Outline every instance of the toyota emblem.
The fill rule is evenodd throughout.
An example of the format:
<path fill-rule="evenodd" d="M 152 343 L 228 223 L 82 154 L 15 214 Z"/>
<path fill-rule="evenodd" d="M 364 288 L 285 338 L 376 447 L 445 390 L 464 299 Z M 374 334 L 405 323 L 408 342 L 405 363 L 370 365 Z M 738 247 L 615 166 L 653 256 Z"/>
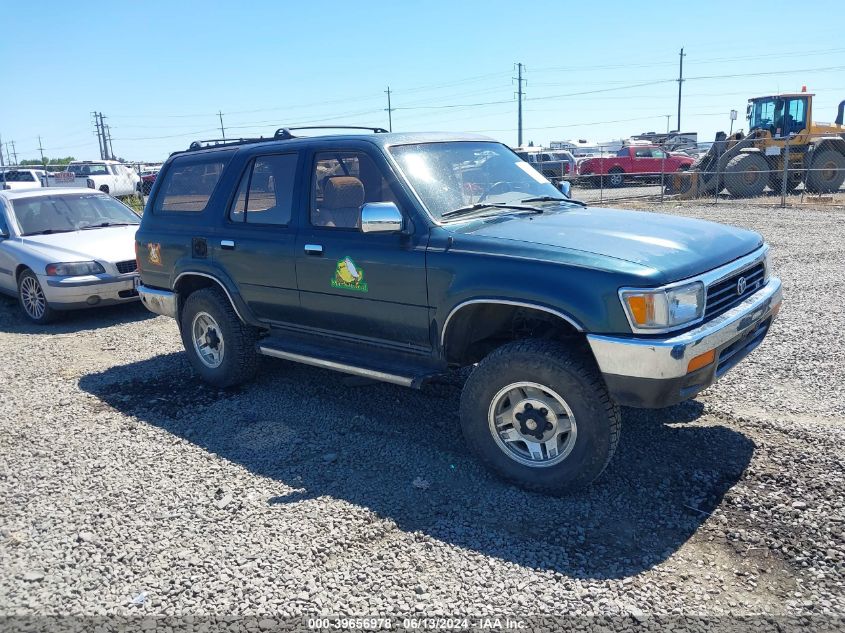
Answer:
<path fill-rule="evenodd" d="M 745 277 L 741 276 L 737 281 L 736 290 L 737 295 L 739 296 L 743 295 L 746 290 L 747 286 L 747 282 Z"/>

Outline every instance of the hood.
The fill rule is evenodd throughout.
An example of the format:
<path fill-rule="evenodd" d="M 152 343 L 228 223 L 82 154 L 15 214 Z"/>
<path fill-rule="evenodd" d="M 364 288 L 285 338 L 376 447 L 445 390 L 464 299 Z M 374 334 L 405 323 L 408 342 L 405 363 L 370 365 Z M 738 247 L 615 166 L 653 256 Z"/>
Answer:
<path fill-rule="evenodd" d="M 59 262 L 85 261 L 116 262 L 135 259 L 134 238 L 138 226 L 131 226 L 108 227 L 63 233 L 43 235 L 24 236 L 20 238 L 22 243 L 43 257 L 48 263 Z"/>
<path fill-rule="evenodd" d="M 598 208 L 563 208 L 559 210 L 545 206 L 543 215 L 515 215 L 468 223 L 452 230 L 466 235 L 537 244 L 627 261 L 655 271 L 663 284 L 673 282 L 711 270 L 752 252 L 763 244 L 762 237 L 755 232 L 712 222 L 656 213 Z"/>

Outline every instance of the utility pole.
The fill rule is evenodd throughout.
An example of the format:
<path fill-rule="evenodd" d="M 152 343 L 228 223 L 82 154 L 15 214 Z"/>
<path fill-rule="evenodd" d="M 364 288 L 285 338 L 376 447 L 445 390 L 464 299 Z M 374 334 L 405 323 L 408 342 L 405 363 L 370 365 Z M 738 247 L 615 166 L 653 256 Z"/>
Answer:
<path fill-rule="evenodd" d="M 100 127 L 99 112 L 98 114 L 95 110 L 92 114 L 94 118 L 95 128 L 95 132 L 97 136 L 98 140 L 98 145 L 100 153 L 100 158 L 104 160 L 105 156 L 103 145 L 103 140 Z"/>
<path fill-rule="evenodd" d="M 682 47 L 679 54 L 680 58 L 678 86 L 678 98 L 677 121 L 677 129 L 678 133 L 681 133 L 681 105 L 682 93 L 683 73 L 683 58 L 685 57 L 684 48 Z"/>
<path fill-rule="evenodd" d="M 523 97 L 524 95 L 522 87 L 524 82 L 522 75 L 523 67 L 523 63 L 517 63 L 518 75 L 516 79 L 518 83 L 518 143 L 518 147 L 522 147 L 523 137 L 523 128 L 522 105 Z"/>
<path fill-rule="evenodd" d="M 107 154 L 106 158 L 111 160 L 115 160 L 115 158 L 112 145 L 112 141 L 110 131 L 110 126 L 104 124 L 104 134 L 107 140 Z"/>
<path fill-rule="evenodd" d="M 227 140 L 226 139 L 225 134 L 225 129 L 223 123 L 222 115 L 222 111 L 218 110 L 218 114 L 220 122 L 220 127 L 223 141 Z"/>
<path fill-rule="evenodd" d="M 387 102 L 388 106 L 386 110 L 388 112 L 389 122 L 389 131 L 392 132 L 392 116 L 391 95 L 391 91 L 389 85 L 386 91 L 387 98 Z"/>
<path fill-rule="evenodd" d="M 44 157 L 42 144 L 40 135 L 38 135 L 39 153 L 40 151 L 42 165 L 45 171 L 45 175 L 42 183 L 44 187 L 49 187 L 49 178 L 47 174 L 47 162 Z"/>
<path fill-rule="evenodd" d="M 18 161 L 16 152 L 15 147 L 15 143 L 13 139 L 10 143 L 12 148 L 12 154 L 14 158 L 14 165 L 17 165 Z"/>
<path fill-rule="evenodd" d="M 3 155 L 3 149 L 2 136 L 0 136 L 0 167 L 4 167 L 5 163 Z"/>

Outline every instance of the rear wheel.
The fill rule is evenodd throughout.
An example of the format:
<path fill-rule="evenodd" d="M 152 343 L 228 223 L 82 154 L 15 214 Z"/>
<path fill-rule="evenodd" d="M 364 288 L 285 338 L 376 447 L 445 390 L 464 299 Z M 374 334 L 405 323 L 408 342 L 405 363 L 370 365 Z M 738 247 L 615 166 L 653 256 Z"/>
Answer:
<path fill-rule="evenodd" d="M 759 154 L 753 153 L 739 154 L 729 161 L 725 169 L 725 186 L 730 194 L 736 197 L 754 197 L 762 195 L 769 180 L 769 165 L 765 158 Z"/>
<path fill-rule="evenodd" d="M 806 185 L 808 190 L 814 193 L 832 193 L 838 191 L 845 180 L 845 156 L 837 150 L 829 149 L 821 152 L 812 159 L 806 178 Z"/>
<path fill-rule="evenodd" d="M 18 293 L 19 303 L 24 313 L 29 320 L 38 324 L 46 324 L 54 320 L 59 316 L 59 312 L 50 307 L 37 276 L 30 270 L 25 270 L 20 275 L 18 281 Z"/>
<path fill-rule="evenodd" d="M 620 168 L 614 168 L 609 171 L 607 178 L 608 186 L 614 188 L 623 186 L 624 182 L 624 171 Z"/>
<path fill-rule="evenodd" d="M 101 186 L 100 186 L 99 190 L 104 193 L 109 194 L 109 188 L 107 185 L 103 185 Z"/>
<path fill-rule="evenodd" d="M 573 491 L 587 486 L 601 474 L 612 457 L 619 439 L 620 425 L 619 409 L 612 401 L 597 370 L 588 358 L 556 342 L 535 340 L 524 340 L 505 345 L 488 356 L 475 369 L 467 381 L 461 397 L 461 427 L 468 446 L 485 465 L 500 476 L 525 488 L 555 494 Z"/>
<path fill-rule="evenodd" d="M 186 352 L 193 367 L 204 381 L 218 387 L 229 387 L 251 380 L 257 371 L 258 357 L 256 346 L 258 330 L 241 322 L 226 296 L 216 288 L 204 288 L 191 294 L 186 301 L 181 316 L 181 334 Z"/>

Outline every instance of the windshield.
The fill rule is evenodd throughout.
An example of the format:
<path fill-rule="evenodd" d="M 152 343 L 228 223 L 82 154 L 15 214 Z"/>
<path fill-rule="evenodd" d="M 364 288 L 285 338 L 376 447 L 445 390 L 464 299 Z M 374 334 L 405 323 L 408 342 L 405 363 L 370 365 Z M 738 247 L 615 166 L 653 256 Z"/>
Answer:
<path fill-rule="evenodd" d="M 56 232 L 63 232 L 110 225 L 131 224 L 137 225 L 140 221 L 138 216 L 128 208 L 108 195 L 107 194 L 70 194 L 43 196 L 11 200 L 12 208 L 22 235 L 29 235 Z"/>
<path fill-rule="evenodd" d="M 67 170 L 77 175 L 81 175 L 85 176 L 90 175 L 108 175 L 108 171 L 105 164 L 72 164 L 68 166 Z"/>
<path fill-rule="evenodd" d="M 506 147 L 496 142 L 460 142 L 429 143 L 395 146 L 390 149 L 409 183 L 415 190 L 434 219 L 439 221 L 448 212 L 476 204 L 517 204 L 526 199 L 546 196 L 564 200 L 560 192 L 530 165 L 522 160 Z M 499 213 L 506 213 L 508 209 L 501 209 Z"/>

